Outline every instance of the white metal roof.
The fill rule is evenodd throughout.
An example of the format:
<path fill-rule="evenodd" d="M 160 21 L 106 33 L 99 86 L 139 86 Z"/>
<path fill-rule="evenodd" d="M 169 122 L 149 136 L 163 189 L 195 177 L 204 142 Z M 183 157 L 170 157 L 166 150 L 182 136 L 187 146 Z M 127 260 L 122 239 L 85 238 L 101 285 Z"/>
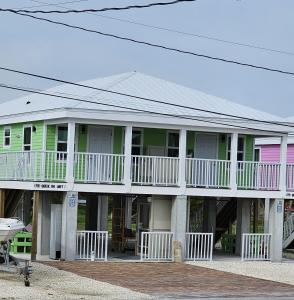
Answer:
<path fill-rule="evenodd" d="M 183 86 L 144 74 L 137 72 L 130 72 L 117 75 L 85 81 L 80 83 L 83 84 L 113 91 L 163 101 L 172 104 L 180 104 L 185 106 L 238 116 L 239 117 L 248 117 L 258 120 L 262 120 L 282 122 L 282 118 L 242 105 Z M 0 116 L 5 116 L 44 111 L 55 109 L 74 109 L 98 111 L 130 112 L 130 109 L 140 109 L 162 113 L 176 115 L 189 116 L 218 119 L 223 117 L 215 114 L 177 107 L 172 105 L 160 104 L 124 96 L 89 89 L 68 84 L 63 84 L 45 91 L 59 95 L 70 96 L 92 101 L 99 102 L 100 104 L 87 103 L 41 95 L 34 94 L 26 96 L 0 104 Z M 129 109 L 110 107 L 101 104 L 109 104 L 128 107 Z M 262 126 L 259 123 L 258 129 Z"/>

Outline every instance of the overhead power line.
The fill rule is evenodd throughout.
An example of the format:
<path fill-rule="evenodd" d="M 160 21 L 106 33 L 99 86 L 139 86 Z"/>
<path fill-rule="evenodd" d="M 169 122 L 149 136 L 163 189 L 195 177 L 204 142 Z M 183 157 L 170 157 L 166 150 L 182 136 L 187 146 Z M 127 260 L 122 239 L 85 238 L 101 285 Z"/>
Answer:
<path fill-rule="evenodd" d="M 16 8 L 19 9 L 27 9 L 41 7 L 49 6 L 53 6 L 62 7 L 62 6 L 60 5 L 67 4 L 74 4 L 82 2 L 87 2 L 90 0 L 76 0 L 63 2 L 55 3 L 47 3 L 39 1 L 31 0 L 30 0 L 31 2 L 40 3 L 41 5 L 28 6 L 24 6 L 20 8 Z M 63 7 L 64 8 L 68 9 L 67 8 L 67 7 Z"/>
<path fill-rule="evenodd" d="M 167 46 L 150 42 L 135 39 L 127 37 L 114 34 L 107 33 L 96 30 L 74 25 L 71 25 L 67 23 L 55 21 L 48 19 L 27 14 L 15 12 L 12 13 L 34 19 L 70 28 L 86 32 L 100 35 L 104 36 L 134 43 L 165 50 L 180 54 L 188 55 L 207 59 L 222 62 L 241 66 L 266 71 L 287 75 L 294 76 L 294 72 L 263 66 L 247 63 L 235 60 L 218 57 L 190 51 Z"/>
<path fill-rule="evenodd" d="M 203 112 L 226 117 L 235 118 L 236 120 L 240 120 L 251 121 L 264 124 L 273 125 L 284 126 L 294 128 L 294 126 L 272 121 L 260 120 L 248 117 L 243 117 L 231 114 L 222 113 L 209 110 L 192 107 L 168 102 L 152 98 L 144 97 L 139 96 L 121 92 L 96 87 L 80 83 L 76 83 L 69 81 L 43 75 L 26 72 L 14 69 L 4 67 L 0 66 L 0 70 L 2 70 L 10 72 L 24 75 L 32 77 L 38 78 L 71 85 L 103 92 L 125 97 L 129 97 L 135 99 L 142 100 L 159 104 L 161 104 L 187 109 L 199 112 Z"/>
<path fill-rule="evenodd" d="M 98 9 L 84 9 L 80 10 L 74 9 L 62 10 L 64 11 L 58 10 L 50 10 L 46 11 L 42 10 L 30 10 L 22 9 L 0 8 L 0 11 L 7 12 L 37 14 L 35 13 L 48 14 L 54 13 L 58 14 L 79 13 L 97 12 L 116 11 L 135 9 L 139 9 L 148 8 L 159 6 L 164 6 L 173 5 L 186 2 L 194 2 L 198 0 L 172 0 L 174 1 L 166 2 L 155 2 L 147 4 L 139 5 L 131 5 L 120 7 L 109 7 Z"/>
<path fill-rule="evenodd" d="M 129 107 L 127 106 L 112 104 L 90 100 L 77 98 L 71 96 L 67 96 L 58 94 L 54 94 L 47 92 L 32 89 L 32 88 L 12 86 L 6 84 L 0 83 L 0 87 L 13 90 L 28 92 L 35 94 L 43 95 L 52 97 L 65 99 L 88 103 L 110 107 L 131 110 L 129 111 L 133 111 L 157 115 L 168 117 L 171 117 L 201 122 L 226 126 L 240 129 L 253 130 L 270 133 L 276 133 L 283 134 L 286 132 L 275 131 L 271 130 L 259 129 L 238 125 L 236 125 L 203 119 L 192 116 L 187 116 L 177 115 L 165 113 L 143 109 Z"/>
<path fill-rule="evenodd" d="M 99 17 L 120 22 L 139 26 L 152 29 L 173 33 L 194 38 L 203 39 L 231 45 L 243 47 L 270 52 L 279 54 L 288 55 L 294 56 L 294 52 L 277 49 L 262 46 L 254 44 L 248 43 L 243 43 L 238 41 L 234 41 L 217 37 L 201 34 L 189 32 L 178 30 L 171 28 L 154 25 L 149 24 L 135 21 L 123 18 L 120 18 L 101 14 L 95 13 L 89 13 L 88 14 Z M 31 0 L 29 1 L 42 4 L 36 7 L 45 6 L 51 5 L 62 8 L 67 9 L 69 8 L 61 5 L 65 3 L 61 3 L 51 4 L 43 1 Z M 78 1 L 70 1 L 72 2 L 89 1 L 87 0 L 80 0 Z"/>

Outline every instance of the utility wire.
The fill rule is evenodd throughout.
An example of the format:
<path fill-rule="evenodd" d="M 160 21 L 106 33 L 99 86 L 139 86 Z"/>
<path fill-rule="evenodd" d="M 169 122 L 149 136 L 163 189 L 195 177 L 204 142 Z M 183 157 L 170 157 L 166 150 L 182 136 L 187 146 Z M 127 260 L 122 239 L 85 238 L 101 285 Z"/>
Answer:
<path fill-rule="evenodd" d="M 222 113 L 205 109 L 202 109 L 184 105 L 178 104 L 173 103 L 152 98 L 144 97 L 116 91 L 96 87 L 80 83 L 76 83 L 69 81 L 56 78 L 37 74 L 4 67 L 0 65 L 0 70 L 6 71 L 14 73 L 42 79 L 48 80 L 60 83 L 67 84 L 80 87 L 108 93 L 120 96 L 134 98 L 132 99 L 137 99 L 155 103 L 160 104 L 168 105 L 173 107 L 177 107 L 185 109 L 193 110 L 193 111 L 209 113 L 216 115 L 228 117 L 233 118 L 237 120 L 241 120 L 257 122 L 258 123 L 274 125 L 290 127 L 294 128 L 294 126 L 272 121 L 260 120 L 254 118 L 237 116 L 237 115 Z"/>
<path fill-rule="evenodd" d="M 188 36 L 193 38 L 197 38 L 209 40 L 231 45 L 243 47 L 275 53 L 294 56 L 294 52 L 277 49 L 270 48 L 253 44 L 234 41 L 229 40 L 211 36 L 178 30 L 166 27 L 158 26 L 130 20 L 123 18 L 114 17 L 100 14 L 96 13 L 92 13 L 88 12 L 88 14 L 102 18 L 108 19 L 121 22 L 157 30 L 174 33 L 181 35 Z M 51 5 L 62 8 L 67 9 L 69 8 L 61 5 L 65 3 L 50 4 L 46 2 L 34 0 L 30 0 L 30 1 L 42 4 L 46 6 Z M 71 2 L 89 1 L 87 0 L 80 0 L 78 1 L 73 1 Z"/>
<path fill-rule="evenodd" d="M 173 52 L 207 59 L 241 66 L 251 68 L 272 72 L 278 73 L 286 75 L 294 76 L 294 72 L 263 66 L 256 65 L 239 61 L 203 54 L 171 47 L 153 43 L 145 41 L 138 40 L 131 38 L 117 35 L 103 32 L 97 30 L 89 29 L 80 26 L 72 25 L 62 22 L 55 21 L 48 19 L 27 14 L 15 12 L 12 13 L 34 19 L 70 28 L 100 35 L 117 39 L 147 46 L 161 49 Z"/>
<path fill-rule="evenodd" d="M 261 132 L 274 133 L 285 134 L 285 132 L 275 131 L 262 129 L 258 129 L 244 126 L 236 125 L 203 119 L 195 117 L 190 116 L 177 115 L 166 113 L 158 112 L 142 109 L 129 107 L 121 105 L 112 104 L 84 99 L 76 98 L 71 96 L 67 96 L 58 94 L 54 94 L 47 92 L 32 89 L 32 88 L 12 86 L 6 84 L 0 83 L 0 87 L 8 89 L 26 92 L 53 97 L 71 100 L 88 103 L 110 107 L 125 109 L 133 111 L 157 115 L 168 117 L 172 117 L 189 120 L 197 121 L 214 124 L 232 127 L 241 129 L 261 131 Z"/>
<path fill-rule="evenodd" d="M 6 8 L 8 9 L 0 8 L 0 11 L 7 12 L 20 13 L 37 14 L 35 13 L 48 14 L 54 13 L 58 14 L 77 13 L 100 12 L 113 11 L 117 11 L 135 9 L 149 8 L 157 6 L 165 6 L 177 4 L 185 2 L 194 2 L 198 0 L 172 0 L 174 1 L 166 2 L 155 2 L 147 4 L 139 5 L 132 5 L 121 7 L 109 7 L 98 9 L 84 9 L 80 10 L 74 9 L 62 10 L 64 11 L 58 10 L 50 10 L 46 11 L 42 10 L 34 10 L 18 9 L 14 9 Z"/>
<path fill-rule="evenodd" d="M 68 7 L 63 7 L 60 5 L 67 4 L 74 4 L 82 2 L 87 2 L 90 0 L 76 0 L 63 2 L 55 3 L 50 3 L 32 0 L 30 0 L 31 2 L 40 3 L 41 5 L 28 6 L 24 6 L 19 8 L 14 8 L 17 9 L 28 9 L 40 7 L 50 6 L 54 6 L 64 8 L 68 9 L 66 8 Z"/>

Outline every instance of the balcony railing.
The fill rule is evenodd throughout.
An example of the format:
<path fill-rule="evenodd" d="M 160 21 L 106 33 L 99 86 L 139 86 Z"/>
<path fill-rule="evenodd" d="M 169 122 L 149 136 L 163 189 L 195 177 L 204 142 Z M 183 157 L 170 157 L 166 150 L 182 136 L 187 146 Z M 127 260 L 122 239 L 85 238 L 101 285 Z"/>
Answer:
<path fill-rule="evenodd" d="M 67 161 L 68 155 L 66 152 L 46 151 L 24 151 L 22 152 L 12 152 L 0 153 L 0 180 L 34 181 L 65 182 L 67 174 Z M 120 154 L 86 153 L 75 153 L 74 158 L 73 174 L 75 182 L 80 183 L 117 184 L 124 184 L 125 180 L 124 176 L 125 172 L 125 156 Z M 175 187 L 179 186 L 180 162 L 179 158 L 154 156 L 135 156 L 131 157 L 131 181 L 133 185 L 152 186 L 166 186 Z M 231 178 L 231 162 L 226 160 L 215 160 L 191 158 L 187 158 L 185 163 L 186 185 L 190 188 L 230 188 Z M 274 191 L 279 190 L 280 180 L 280 164 L 276 163 L 265 163 L 245 161 L 243 162 L 238 162 L 236 182 L 239 189 L 254 190 L 270 190 Z M 294 164 L 288 164 L 286 180 L 287 182 L 287 190 L 294 191 Z"/>
<path fill-rule="evenodd" d="M 124 155 L 112 154 L 90 153 L 75 153 L 75 161 L 74 176 L 76 182 L 93 183 L 104 183 L 111 184 L 109 183 L 119 184 L 123 184 L 124 167 L 125 159 Z"/>
<path fill-rule="evenodd" d="M 144 156 L 132 156 L 132 183 L 139 185 L 149 185 L 170 186 L 174 186 L 178 185 L 179 171 L 179 158 L 170 157 Z"/>
<path fill-rule="evenodd" d="M 197 159 L 192 158 L 188 158 L 186 161 L 186 176 L 187 186 L 192 187 L 220 188 L 228 188 L 230 183 L 230 161 L 222 160 Z"/>
<path fill-rule="evenodd" d="M 238 188 L 242 189 L 261 190 L 279 190 L 280 174 L 280 164 L 276 163 L 265 163 L 257 162 L 243 161 L 238 163 L 238 167 L 237 180 Z"/>

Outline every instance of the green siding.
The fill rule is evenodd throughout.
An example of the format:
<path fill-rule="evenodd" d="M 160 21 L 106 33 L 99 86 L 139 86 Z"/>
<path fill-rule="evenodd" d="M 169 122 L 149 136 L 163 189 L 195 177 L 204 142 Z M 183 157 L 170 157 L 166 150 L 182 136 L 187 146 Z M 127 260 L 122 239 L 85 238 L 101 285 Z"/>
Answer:
<path fill-rule="evenodd" d="M 119 127 L 115 126 L 113 132 L 113 153 L 116 154 L 122 154 L 123 150 L 123 144 L 122 146 L 123 140 L 122 142 L 123 136 L 123 127 Z"/>
<path fill-rule="evenodd" d="M 47 133 L 46 146 L 46 150 L 51 151 L 55 151 L 56 149 L 56 125 L 48 125 L 47 128 Z"/>
<path fill-rule="evenodd" d="M 32 130 L 32 150 L 36 151 L 38 150 L 42 150 L 43 138 L 43 129 L 44 121 L 36 121 L 38 122 L 26 123 L 20 123 L 9 125 L 8 124 L 7 127 L 11 127 L 11 146 L 7 148 L 3 146 L 4 140 L 4 128 L 6 125 L 4 125 L 0 127 L 0 152 L 21 151 L 23 151 L 23 127 L 26 125 L 30 125 L 35 126 L 36 130 L 34 133 Z"/>
<path fill-rule="evenodd" d="M 143 145 L 144 149 L 143 151 L 146 155 L 148 146 L 165 147 L 166 147 L 166 138 L 167 130 L 163 129 L 159 129 L 145 128 L 143 134 Z"/>
<path fill-rule="evenodd" d="M 86 125 L 79 125 L 76 127 L 77 135 L 78 133 L 77 141 L 78 145 L 77 146 L 77 151 L 80 152 L 87 152 L 87 148 L 88 132 L 88 126 Z"/>
<path fill-rule="evenodd" d="M 254 137 L 249 135 L 247 135 L 245 139 L 245 160 L 248 161 L 253 161 L 254 155 L 253 151 L 254 147 Z"/>
<path fill-rule="evenodd" d="M 218 159 L 222 160 L 226 160 L 227 158 L 227 135 L 223 134 L 220 134 L 219 137 L 219 144 L 218 155 Z"/>

